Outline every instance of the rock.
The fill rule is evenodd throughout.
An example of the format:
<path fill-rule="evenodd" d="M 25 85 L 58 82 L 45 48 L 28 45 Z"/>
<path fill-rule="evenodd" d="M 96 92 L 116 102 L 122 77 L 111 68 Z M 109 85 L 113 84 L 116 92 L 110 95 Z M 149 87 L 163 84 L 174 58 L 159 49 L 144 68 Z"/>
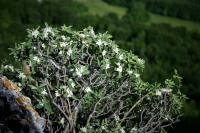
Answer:
<path fill-rule="evenodd" d="M 44 128 L 45 126 L 46 120 L 40 117 L 38 113 L 33 109 L 30 98 L 27 97 L 21 94 L 20 91 L 21 89 L 15 84 L 9 80 L 5 77 L 0 77 L 0 133 L 43 133 Z"/>

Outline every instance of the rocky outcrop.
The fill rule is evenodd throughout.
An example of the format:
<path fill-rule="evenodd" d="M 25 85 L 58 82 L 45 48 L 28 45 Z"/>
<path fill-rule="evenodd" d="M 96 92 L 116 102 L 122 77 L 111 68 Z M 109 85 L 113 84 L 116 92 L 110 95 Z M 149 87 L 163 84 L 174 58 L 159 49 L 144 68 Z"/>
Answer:
<path fill-rule="evenodd" d="M 37 112 L 33 109 L 30 98 L 27 97 L 21 94 L 20 91 L 21 89 L 15 84 L 9 80 L 5 77 L 0 77 L 0 133 L 42 133 L 44 129 L 45 125 L 45 119 L 41 118 Z"/>

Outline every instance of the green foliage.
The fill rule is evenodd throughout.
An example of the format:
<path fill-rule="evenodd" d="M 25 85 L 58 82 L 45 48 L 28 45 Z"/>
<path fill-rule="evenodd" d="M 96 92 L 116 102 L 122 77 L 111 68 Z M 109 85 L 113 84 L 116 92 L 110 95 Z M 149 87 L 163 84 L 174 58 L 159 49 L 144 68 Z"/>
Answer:
<path fill-rule="evenodd" d="M 200 102 L 199 97 L 200 93 L 199 89 L 200 63 L 199 45 L 200 37 L 198 23 L 194 23 L 182 21 L 177 21 L 177 19 L 173 19 L 168 17 L 155 15 L 150 15 L 150 20 L 144 23 L 142 22 L 135 22 L 130 17 L 118 19 L 118 15 L 126 10 L 125 6 L 129 11 L 131 7 L 130 0 L 110 0 L 111 2 L 118 1 L 118 8 L 110 8 L 113 6 L 106 4 L 102 4 L 102 2 L 96 1 L 89 5 L 94 5 L 98 3 L 102 5 L 106 8 L 105 16 L 97 16 L 88 14 L 87 12 L 91 13 L 93 9 L 88 9 L 82 4 L 78 4 L 71 0 L 59 1 L 61 0 L 43 0 L 43 3 L 39 3 L 35 0 L 32 1 L 22 0 L 15 1 L 11 0 L 0 0 L 0 31 L 1 29 L 0 38 L 0 53 L 1 59 L 0 63 L 3 64 L 2 60 L 7 59 L 10 63 L 14 63 L 12 56 L 8 56 L 8 47 L 14 47 L 14 43 L 18 43 L 24 40 L 26 34 L 25 29 L 27 28 L 36 27 L 46 22 L 52 25 L 58 26 L 62 24 L 71 25 L 76 29 L 81 29 L 90 25 L 94 27 L 94 30 L 103 32 L 108 31 L 113 35 L 113 39 L 119 44 L 119 48 L 132 51 L 136 54 L 145 59 L 145 68 L 142 77 L 145 81 L 155 82 L 156 81 L 164 82 L 165 78 L 169 77 L 174 68 L 178 69 L 180 74 L 183 78 L 182 86 L 182 90 L 190 99 L 185 104 L 185 115 L 184 120 L 181 121 L 182 125 L 177 125 L 173 127 L 173 132 L 195 132 L 198 128 L 200 110 L 198 106 Z M 199 5 L 199 0 L 181 0 L 182 4 L 171 4 L 177 11 L 187 1 L 187 7 L 191 6 L 194 4 Z M 152 11 L 160 7 L 153 4 L 154 8 Z M 106 11 L 116 13 L 118 14 L 107 14 Z M 33 94 L 25 89 L 26 94 Z M 190 11 L 184 9 L 184 12 L 190 13 Z M 170 0 L 170 2 L 181 3 L 176 1 Z M 8 75 L 8 77 L 20 73 L 18 73 Z M 17 65 L 21 68 L 21 62 Z M 170 6 L 164 5 L 166 9 Z M 102 8 L 97 11 L 100 13 Z M 180 26 L 186 27 L 188 29 L 180 27 Z M 191 28 L 190 32 L 186 30 Z M 39 105 L 40 108 L 44 106 Z M 125 7 L 120 8 L 122 5 Z M 37 101 L 33 104 L 36 105 Z M 178 131 L 174 128 L 177 127 Z M 158 1 L 162 3 L 164 1 Z M 100 7 L 97 4 L 96 7 Z M 126 12 L 129 14 L 132 12 Z M 168 23 L 166 24 L 160 24 L 162 23 Z M 157 23 L 153 25 L 152 23 Z M 193 116 L 193 111 L 195 115 Z M 115 10 L 119 9 L 119 11 Z M 196 13 L 198 13 L 197 9 Z M 198 17 L 198 15 L 194 17 Z"/>
<path fill-rule="evenodd" d="M 144 61 L 132 53 L 118 48 L 114 41 L 110 40 L 111 35 L 104 33 L 95 34 L 92 26 L 81 31 L 75 31 L 70 27 L 63 26 L 60 28 L 53 28 L 46 25 L 47 27 L 28 30 L 28 37 L 26 41 L 15 46 L 11 53 L 17 62 L 24 62 L 30 67 L 31 75 L 27 75 L 23 68 L 15 68 L 11 66 L 4 66 L 1 70 L 1 74 L 9 76 L 9 72 L 17 74 L 12 76 L 12 79 L 21 83 L 24 93 L 32 98 L 34 106 L 42 111 L 45 115 L 51 123 L 49 123 L 53 130 L 57 130 L 58 126 L 60 132 L 64 132 L 66 129 L 71 132 L 122 132 L 151 132 L 163 130 L 165 126 L 169 125 L 176 121 L 181 113 L 182 104 L 186 97 L 179 92 L 181 78 L 176 73 L 172 79 L 167 79 L 163 85 L 159 84 L 150 84 L 142 80 L 140 75 L 144 68 Z M 49 114 L 53 117 L 47 117 Z"/>

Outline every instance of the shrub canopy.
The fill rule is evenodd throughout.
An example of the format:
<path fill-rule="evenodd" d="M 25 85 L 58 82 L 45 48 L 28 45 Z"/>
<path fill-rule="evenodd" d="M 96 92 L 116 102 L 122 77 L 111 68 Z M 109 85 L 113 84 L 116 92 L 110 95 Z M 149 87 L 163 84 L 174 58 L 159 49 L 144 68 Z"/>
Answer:
<path fill-rule="evenodd" d="M 80 31 L 75 31 L 70 27 L 63 26 L 60 28 L 53 28 L 46 25 L 47 27 L 28 30 L 28 36 L 25 42 L 16 45 L 11 54 L 13 55 L 17 62 L 23 62 L 23 67 L 14 68 L 13 66 L 9 65 L 2 66 L 1 74 L 12 77 L 14 81 L 19 82 L 22 89 L 27 95 L 31 97 L 34 105 L 48 121 L 45 131 L 62 132 L 109 132 L 113 133 L 120 132 L 145 132 L 164 131 L 164 128 L 170 126 L 172 123 L 177 122 L 181 112 L 182 103 L 185 98 L 179 91 L 181 79 L 176 72 L 172 79 L 166 79 L 165 84 L 158 84 L 160 83 L 150 84 L 142 80 L 140 75 L 144 68 L 144 61 L 132 53 L 118 48 L 114 41 L 111 40 L 111 35 L 104 33 L 95 34 L 93 28 L 89 27 Z"/>

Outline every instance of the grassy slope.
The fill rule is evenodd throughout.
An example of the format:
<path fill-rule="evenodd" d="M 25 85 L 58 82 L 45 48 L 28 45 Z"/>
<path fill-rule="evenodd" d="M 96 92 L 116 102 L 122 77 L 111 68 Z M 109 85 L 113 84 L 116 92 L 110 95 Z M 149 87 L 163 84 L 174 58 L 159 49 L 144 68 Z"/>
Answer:
<path fill-rule="evenodd" d="M 88 7 L 89 10 L 88 13 L 94 15 L 100 15 L 100 16 L 104 15 L 108 13 L 115 13 L 120 17 L 122 17 L 126 12 L 126 10 L 127 9 L 123 8 L 116 6 L 112 6 L 100 0 L 75 0 L 77 1 L 84 4 Z"/>
<path fill-rule="evenodd" d="M 75 0 L 86 5 L 88 8 L 89 9 L 88 13 L 94 15 L 100 15 L 100 16 L 104 15 L 108 13 L 115 13 L 120 17 L 121 17 L 126 13 L 126 9 L 121 7 L 115 6 L 110 5 L 106 3 L 101 0 Z M 157 24 L 162 23 L 166 23 L 176 27 L 181 27 L 179 26 L 185 27 L 189 30 L 196 30 L 200 31 L 200 23 L 198 23 L 190 21 L 183 20 L 175 18 L 163 16 L 151 13 L 150 14 L 150 19 L 147 23 L 147 25 L 149 25 L 155 23 Z"/>
<path fill-rule="evenodd" d="M 184 20 L 179 19 L 170 17 L 164 16 L 159 15 L 150 13 L 150 19 L 148 23 L 146 24 L 150 24 L 154 23 L 157 24 L 162 23 L 166 23 L 171 25 L 175 27 L 179 27 L 181 26 L 187 28 L 189 30 L 195 30 L 200 31 L 200 23 L 190 21 Z"/>

